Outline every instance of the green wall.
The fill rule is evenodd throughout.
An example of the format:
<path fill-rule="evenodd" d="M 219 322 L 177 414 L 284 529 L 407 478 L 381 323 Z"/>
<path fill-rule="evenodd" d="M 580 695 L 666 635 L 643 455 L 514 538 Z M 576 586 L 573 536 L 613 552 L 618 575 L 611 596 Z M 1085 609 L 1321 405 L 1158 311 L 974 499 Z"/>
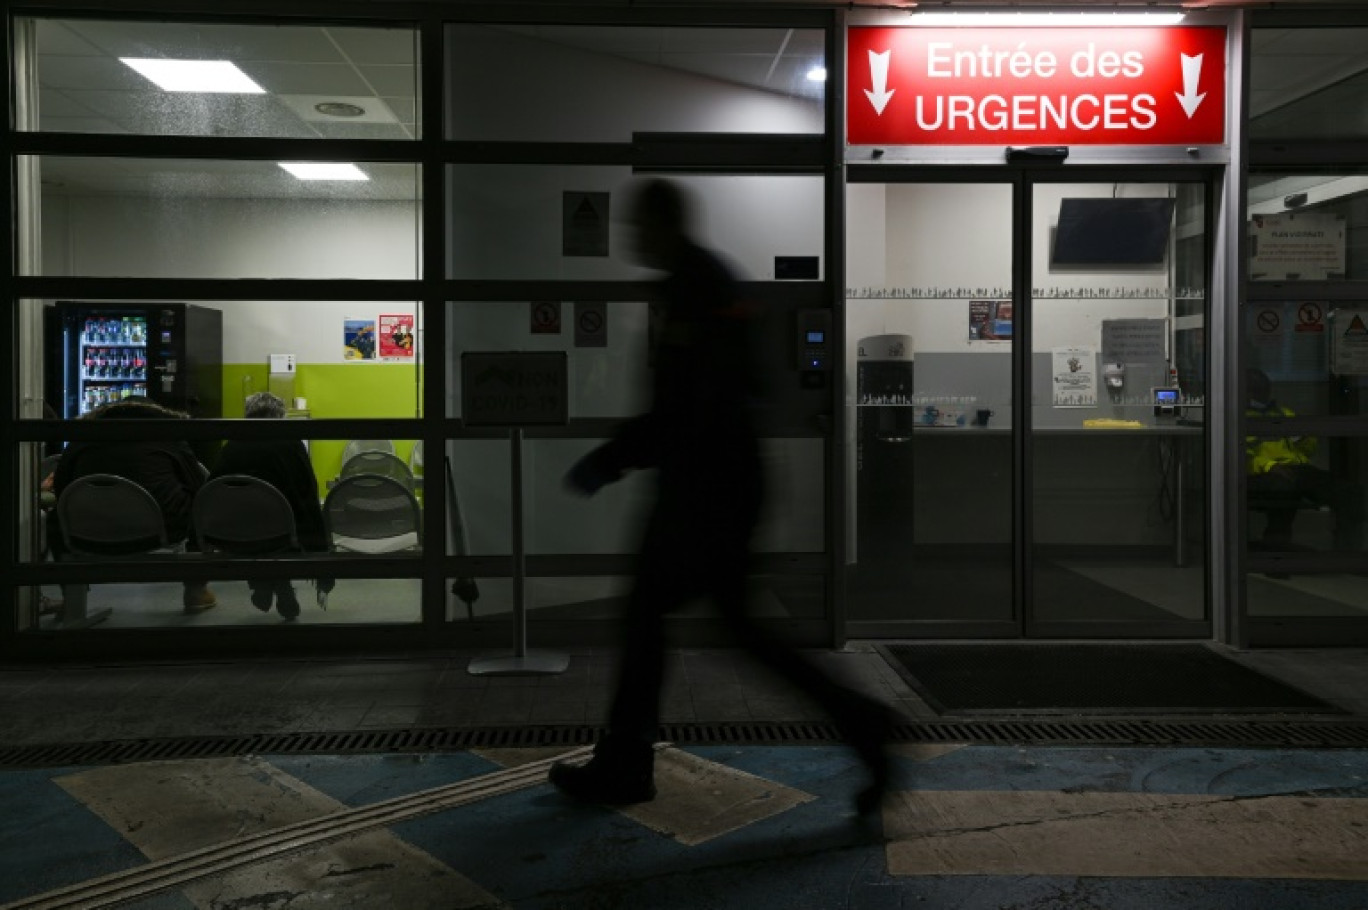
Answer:
<path fill-rule="evenodd" d="M 311 418 L 412 418 L 420 415 L 420 371 L 416 363 L 361 362 L 333 364 L 299 364 L 296 369 L 293 396 L 306 398 Z M 226 364 L 223 368 L 224 390 L 224 418 L 241 418 L 246 397 L 260 391 L 284 391 L 268 384 L 267 364 Z M 321 496 L 326 493 L 326 483 L 340 473 L 342 452 L 348 440 L 315 439 L 310 441 L 310 455 Z M 407 461 L 413 446 L 413 440 L 393 440 L 397 456 Z"/>

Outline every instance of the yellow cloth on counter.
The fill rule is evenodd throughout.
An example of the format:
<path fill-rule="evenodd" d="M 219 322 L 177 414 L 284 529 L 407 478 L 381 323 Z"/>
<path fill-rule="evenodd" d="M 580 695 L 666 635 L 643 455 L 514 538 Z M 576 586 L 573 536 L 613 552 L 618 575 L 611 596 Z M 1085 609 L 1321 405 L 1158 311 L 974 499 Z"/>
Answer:
<path fill-rule="evenodd" d="M 1087 428 L 1143 428 L 1144 424 L 1137 420 L 1118 419 L 1108 418 L 1092 418 L 1083 420 L 1083 426 Z"/>

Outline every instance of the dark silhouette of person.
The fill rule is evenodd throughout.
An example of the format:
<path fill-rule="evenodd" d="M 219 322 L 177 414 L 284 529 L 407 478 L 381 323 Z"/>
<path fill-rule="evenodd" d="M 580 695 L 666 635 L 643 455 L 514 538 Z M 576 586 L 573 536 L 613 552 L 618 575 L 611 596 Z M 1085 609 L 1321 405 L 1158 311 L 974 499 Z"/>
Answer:
<path fill-rule="evenodd" d="M 53 494 L 59 496 L 74 480 L 91 474 L 106 473 L 120 476 L 140 484 L 156 501 L 161 509 L 168 543 L 190 541 L 191 509 L 194 496 L 207 478 L 207 472 L 186 441 L 171 439 L 140 439 L 134 436 L 125 440 L 72 442 L 64 451 L 53 474 Z M 188 415 L 162 406 L 144 398 L 129 398 L 103 405 L 81 419 L 187 419 Z M 199 613 L 217 606 L 217 599 L 205 582 L 186 581 L 184 585 L 183 606 L 187 614 Z M 49 546 L 55 556 L 64 553 L 65 547 L 57 520 L 49 523 Z"/>
<path fill-rule="evenodd" d="M 686 198 L 674 183 L 656 179 L 638 186 L 629 202 L 638 258 L 644 265 L 665 271 L 658 293 L 651 405 L 647 412 L 626 422 L 613 438 L 578 461 L 565 477 L 569 488 L 587 496 L 633 469 L 656 468 L 657 494 L 644 528 L 633 587 L 623 616 L 617 676 L 607 730 L 587 764 L 556 763 L 548 779 L 565 794 L 590 802 L 624 804 L 648 801 L 655 796 L 653 763 L 665 671 L 665 615 L 699 596 L 711 599 L 744 649 L 829 711 L 865 764 L 871 778 L 855 802 L 862 815 L 877 808 L 888 785 L 889 763 L 884 747 L 893 721 L 890 710 L 875 700 L 837 684 L 804 655 L 758 623 L 747 613 L 746 590 L 751 538 L 761 510 L 764 481 L 756 419 L 759 380 L 752 322 L 739 298 L 735 280 L 724 262 L 690 238 Z"/>
<path fill-rule="evenodd" d="M 1292 543 L 1292 530 L 1297 509 L 1307 502 L 1330 508 L 1335 517 L 1334 544 L 1336 549 L 1356 550 L 1362 548 L 1365 513 L 1364 490 L 1356 483 L 1339 477 L 1311 463 L 1320 446 L 1317 438 L 1310 436 L 1248 436 L 1245 441 L 1248 499 L 1268 514 L 1261 542 L 1268 548 L 1284 549 Z M 1261 369 L 1249 368 L 1246 372 L 1248 401 L 1247 416 L 1259 418 L 1294 417 L 1296 412 L 1274 400 L 1271 380 Z"/>
<path fill-rule="evenodd" d="M 224 444 L 210 479 L 231 474 L 248 475 L 267 482 L 280 491 L 290 505 L 296 523 L 296 532 L 301 548 L 310 552 L 326 552 L 330 549 L 311 460 L 302 441 L 287 439 L 273 440 L 231 440 Z M 282 618 L 293 621 L 300 613 L 300 606 L 291 582 L 287 579 L 267 580 L 249 580 L 252 604 L 263 612 L 271 610 L 272 602 Z M 284 400 L 270 392 L 259 392 L 250 396 L 244 404 L 244 417 L 251 419 L 284 419 L 286 412 Z M 333 587 L 331 580 L 320 579 L 320 589 Z"/>

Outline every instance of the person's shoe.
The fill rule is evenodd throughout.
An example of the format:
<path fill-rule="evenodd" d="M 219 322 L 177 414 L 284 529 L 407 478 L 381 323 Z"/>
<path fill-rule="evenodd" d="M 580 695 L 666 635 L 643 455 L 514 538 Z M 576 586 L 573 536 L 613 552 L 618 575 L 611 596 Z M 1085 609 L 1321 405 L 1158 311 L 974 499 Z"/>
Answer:
<path fill-rule="evenodd" d="M 262 611 L 267 612 L 271 609 L 273 600 L 273 591 L 269 588 L 263 587 L 261 588 L 253 588 L 251 592 L 250 600 L 253 606 Z"/>
<path fill-rule="evenodd" d="M 276 608 L 280 615 L 287 621 L 294 621 L 300 614 L 301 608 L 292 586 L 288 586 L 278 591 L 276 597 Z"/>
<path fill-rule="evenodd" d="M 856 795 L 855 808 L 858 815 L 867 816 L 878 811 L 891 784 L 891 764 L 886 745 L 892 737 L 895 716 L 891 709 L 876 701 L 860 695 L 859 700 L 846 714 L 843 724 L 847 739 L 865 765 L 869 778 L 869 784 Z"/>
<path fill-rule="evenodd" d="M 652 765 L 630 770 L 597 756 L 584 765 L 577 765 L 566 762 L 558 762 L 549 769 L 548 780 L 563 793 L 580 801 L 612 805 L 627 805 L 651 801 L 656 795 Z"/>
<path fill-rule="evenodd" d="M 217 606 L 217 600 L 214 594 L 205 586 L 200 586 L 186 589 L 183 596 L 183 607 L 186 614 L 199 614 Z"/>

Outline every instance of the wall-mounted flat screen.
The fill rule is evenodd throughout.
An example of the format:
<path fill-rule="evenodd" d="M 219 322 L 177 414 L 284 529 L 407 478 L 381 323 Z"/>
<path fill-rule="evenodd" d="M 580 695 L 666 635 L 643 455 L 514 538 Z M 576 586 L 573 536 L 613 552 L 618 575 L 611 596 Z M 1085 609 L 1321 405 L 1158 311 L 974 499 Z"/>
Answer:
<path fill-rule="evenodd" d="M 1052 256 L 1052 265 L 1151 265 L 1164 263 L 1173 218 L 1174 200 L 1170 198 L 1066 198 L 1061 200 Z"/>

